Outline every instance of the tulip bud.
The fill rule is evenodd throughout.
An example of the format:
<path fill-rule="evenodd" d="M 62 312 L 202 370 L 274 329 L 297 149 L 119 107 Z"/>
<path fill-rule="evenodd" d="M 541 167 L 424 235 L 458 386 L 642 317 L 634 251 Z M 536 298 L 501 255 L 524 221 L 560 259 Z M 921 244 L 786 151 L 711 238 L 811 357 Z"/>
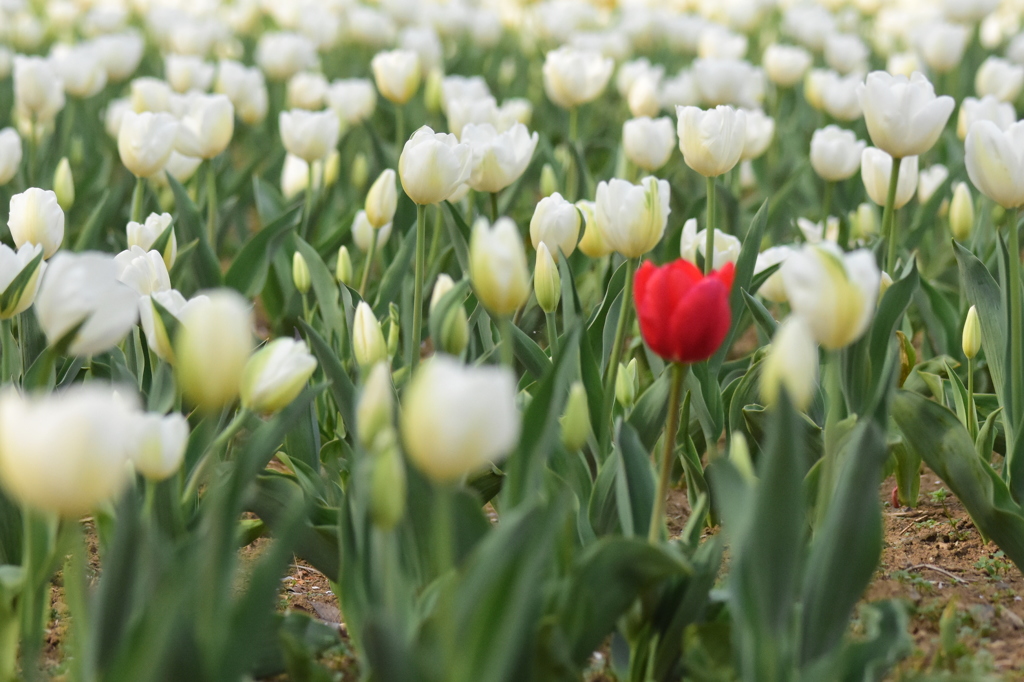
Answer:
<path fill-rule="evenodd" d="M 64 235 L 65 216 L 59 205 L 57 197 L 54 192 L 37 188 L 29 188 L 24 192 L 11 197 L 10 202 L 8 224 L 15 246 L 19 248 L 26 243 L 42 245 L 45 258 L 49 258 L 60 248 Z"/>
<path fill-rule="evenodd" d="M 441 110 L 442 92 L 442 85 L 444 78 L 444 74 L 442 70 L 438 68 L 430 69 L 426 82 L 424 93 L 424 100 L 426 108 L 429 112 L 435 113 Z"/>
<path fill-rule="evenodd" d="M 620 364 L 616 379 L 615 393 L 617 400 L 622 407 L 628 410 L 635 404 L 636 397 L 639 390 L 639 380 L 637 370 L 637 362 L 634 357 L 627 365 Z"/>
<path fill-rule="evenodd" d="M 561 292 L 561 283 L 558 269 L 545 243 L 541 242 L 537 250 L 536 263 L 534 278 L 534 290 L 539 305 L 545 313 L 554 313 L 558 306 Z"/>
<path fill-rule="evenodd" d="M 352 261 L 347 246 L 342 245 L 339 249 L 335 273 L 338 282 L 347 286 L 351 286 L 354 277 Z"/>
<path fill-rule="evenodd" d="M 982 332 L 979 317 L 975 306 L 971 306 L 968 312 L 964 327 L 962 339 L 962 346 L 965 356 L 969 359 L 973 359 L 981 349 L 982 337 Z"/>
<path fill-rule="evenodd" d="M 648 176 L 635 185 L 625 180 L 615 178 L 598 184 L 596 192 L 596 224 L 601 230 L 603 239 L 611 249 L 628 258 L 638 258 L 655 247 L 663 236 L 670 211 L 670 189 L 667 181 Z"/>
<path fill-rule="evenodd" d="M 389 307 L 389 323 L 387 339 L 387 351 L 389 357 L 394 357 L 397 352 L 400 339 L 400 321 L 399 310 L 396 304 L 390 302 Z"/>
<path fill-rule="evenodd" d="M 156 174 L 164 169 L 174 149 L 178 134 L 179 122 L 169 113 L 136 113 L 128 110 L 123 115 L 118 135 L 118 149 L 122 163 L 138 178 L 147 178 Z"/>
<path fill-rule="evenodd" d="M 363 301 L 357 305 L 353 326 L 353 351 L 357 362 L 363 369 L 368 369 L 378 362 L 386 361 L 389 357 L 386 343 L 381 326 L 367 302 Z"/>
<path fill-rule="evenodd" d="M 75 200 L 75 187 L 70 164 L 66 156 L 59 163 L 55 172 L 53 183 L 58 203 L 63 211 L 69 211 Z"/>
<path fill-rule="evenodd" d="M 381 444 L 377 453 L 372 462 L 370 489 L 370 517 L 373 524 L 382 531 L 389 531 L 401 520 L 405 510 L 407 482 L 404 462 L 397 446 L 397 439 L 393 429 L 388 429 L 387 444 Z"/>
<path fill-rule="evenodd" d="M 165 322 L 172 321 L 179 324 L 185 309 L 195 302 L 205 300 L 206 296 L 200 296 L 190 301 L 186 301 L 180 292 L 172 289 L 165 291 L 158 291 L 139 299 L 139 313 L 140 323 L 150 348 L 159 358 L 173 364 L 175 359 L 169 335 L 175 327 L 168 331 Z"/>
<path fill-rule="evenodd" d="M 378 362 L 372 369 L 363 387 L 357 407 L 356 416 L 359 441 L 365 448 L 369 449 L 379 434 L 393 425 L 394 393 L 390 369 L 385 362 Z"/>
<path fill-rule="evenodd" d="M 287 338 L 279 338 L 268 343 L 248 360 L 243 371 L 240 384 L 241 402 L 244 407 L 260 414 L 272 414 L 283 409 L 296 399 L 316 369 L 317 361 L 309 351 L 305 342 Z"/>
<path fill-rule="evenodd" d="M 960 181 L 955 188 L 949 210 L 949 221 L 952 234 L 957 241 L 965 241 L 970 235 L 973 229 L 974 219 L 974 209 L 972 195 L 966 183 Z"/>
<path fill-rule="evenodd" d="M 305 259 L 299 251 L 295 251 L 293 255 L 292 264 L 292 268 L 293 282 L 296 289 L 303 295 L 307 293 L 311 286 L 311 277 L 308 265 Z"/>
<path fill-rule="evenodd" d="M 340 171 L 340 154 L 336 149 L 328 155 L 327 159 L 323 162 L 322 179 L 322 187 L 327 188 L 332 187 L 337 181 Z"/>
<path fill-rule="evenodd" d="M 279 116 L 279 128 L 283 144 L 288 152 L 309 163 L 326 159 L 337 145 L 341 123 L 332 109 L 319 112 L 300 110 L 282 111 Z"/>
<path fill-rule="evenodd" d="M 439 348 L 450 355 L 460 356 L 468 343 L 469 335 L 468 319 L 463 305 L 459 303 L 450 309 L 441 324 L 440 331 L 440 339 L 434 339 Z M 433 290 L 429 309 L 432 315 L 442 297 L 455 286 L 449 275 L 443 274 L 438 277 Z"/>
<path fill-rule="evenodd" d="M 798 315 L 791 315 L 777 329 L 767 356 L 762 366 L 761 377 L 761 396 L 767 406 L 777 402 L 780 391 L 784 387 L 794 406 L 799 410 L 806 410 L 813 399 L 817 381 L 818 357 L 816 344 L 806 323 Z"/>
<path fill-rule="evenodd" d="M 392 222 L 397 208 L 397 191 L 395 170 L 385 169 L 371 187 L 367 194 L 364 204 L 366 215 L 370 223 L 376 230 Z"/>
<path fill-rule="evenodd" d="M 190 431 L 187 419 L 179 413 L 173 413 L 166 416 L 155 414 L 147 414 L 138 418 L 137 423 L 139 443 L 134 462 L 136 470 L 147 479 L 153 481 L 163 481 L 178 471 L 184 459 Z"/>
<path fill-rule="evenodd" d="M 580 211 L 584 218 L 585 227 L 583 236 L 578 244 L 579 250 L 591 259 L 603 258 L 614 251 L 605 241 L 603 230 L 597 225 L 596 203 L 585 200 L 579 200 L 575 205 Z"/>
<path fill-rule="evenodd" d="M 874 145 L 893 157 L 902 158 L 921 155 L 932 148 L 940 135 L 955 105 L 955 100 L 949 96 L 936 96 L 932 84 L 919 72 L 913 73 L 909 79 L 905 76 L 895 76 L 884 71 L 876 71 L 869 74 L 864 82 L 858 86 L 858 94 L 868 131 Z"/>
<path fill-rule="evenodd" d="M 873 202 L 880 206 L 886 205 L 893 160 L 885 151 L 870 146 L 861 153 L 861 177 L 868 195 Z M 894 208 L 899 209 L 909 202 L 916 192 L 918 181 L 918 156 L 903 157 L 899 170 L 895 197 Z"/>
<path fill-rule="evenodd" d="M 553 168 L 550 163 L 545 163 L 541 170 L 540 181 L 540 192 L 543 197 L 547 197 L 557 192 L 559 188 L 557 179 Z"/>
<path fill-rule="evenodd" d="M 438 203 L 447 199 L 464 183 L 468 181 L 472 170 L 473 153 L 471 146 L 459 142 L 455 135 L 435 132 L 426 125 L 415 132 L 405 144 L 400 155 L 398 169 L 403 189 L 413 202 L 422 205 Z"/>
<path fill-rule="evenodd" d="M 470 246 L 470 275 L 473 286 L 479 300 L 494 315 L 512 315 L 529 297 L 529 275 L 523 243 L 517 227 L 511 219 L 502 217 L 491 227 L 483 217 L 474 224 Z"/>
<path fill-rule="evenodd" d="M 747 482 L 751 484 L 755 483 L 757 479 L 748 444 L 746 439 L 742 432 L 737 431 L 732 433 L 728 454 L 729 459 Z"/>
<path fill-rule="evenodd" d="M 559 248 L 566 257 L 570 256 L 577 246 L 581 221 L 579 212 L 573 204 L 565 200 L 559 193 L 555 193 L 540 200 L 537 205 L 530 223 L 530 235 L 534 248 L 539 248 L 540 243 L 545 243 L 550 253 L 555 254 Z"/>
<path fill-rule="evenodd" d="M 248 360 L 252 352 L 252 331 L 253 325 L 250 304 L 237 293 L 226 289 L 212 291 L 205 300 L 198 300 L 184 312 L 175 337 L 174 350 L 177 362 L 175 367 L 179 385 L 185 397 L 204 411 L 213 412 L 233 402 L 239 393 L 240 383 Z"/>
<path fill-rule="evenodd" d="M 686 165 L 706 177 L 713 177 L 721 175 L 732 169 L 740 160 L 746 141 L 746 112 L 727 106 L 720 106 L 705 111 L 692 106 L 677 106 L 679 146 L 683 154 Z M 713 135 L 704 131 L 716 131 Z"/>
<path fill-rule="evenodd" d="M 597 99 L 605 89 L 614 68 L 614 60 L 605 57 L 597 51 L 581 50 L 568 46 L 563 46 L 546 54 L 543 70 L 544 89 L 549 99 L 559 107 L 570 109 Z"/>
<path fill-rule="evenodd" d="M 385 98 L 398 105 L 403 105 L 411 99 L 419 87 L 421 80 L 421 68 L 418 53 L 402 49 L 376 53 L 371 62 L 371 67 L 378 90 Z"/>
<path fill-rule="evenodd" d="M 870 203 L 864 202 L 858 206 L 855 216 L 854 227 L 854 233 L 858 238 L 866 239 L 878 233 L 879 225 L 878 217 L 875 209 Z"/>
<path fill-rule="evenodd" d="M 586 443 L 591 431 L 591 427 L 586 389 L 581 382 L 577 381 L 571 386 L 565 410 L 560 420 L 562 432 L 561 438 L 563 446 L 570 452 L 578 452 Z"/>
<path fill-rule="evenodd" d="M 363 152 L 359 152 L 354 158 L 350 172 L 350 180 L 352 184 L 357 190 L 361 190 L 365 185 L 368 179 L 369 167 L 369 163 L 367 157 Z"/>
<path fill-rule="evenodd" d="M 145 251 L 149 251 L 171 225 L 173 219 L 169 213 L 152 213 L 146 218 L 145 223 L 129 222 L 126 228 L 128 248 L 137 246 Z M 175 232 L 172 228 L 162 254 L 166 268 L 170 270 L 176 261 L 177 251 L 177 244 Z"/>

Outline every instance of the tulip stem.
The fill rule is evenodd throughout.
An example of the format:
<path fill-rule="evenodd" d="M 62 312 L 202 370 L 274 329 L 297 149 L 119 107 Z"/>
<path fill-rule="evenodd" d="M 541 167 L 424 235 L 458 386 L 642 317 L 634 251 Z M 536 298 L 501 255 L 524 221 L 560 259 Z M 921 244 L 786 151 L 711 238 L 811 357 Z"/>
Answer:
<path fill-rule="evenodd" d="M 305 239 L 309 239 L 309 234 L 312 210 L 313 210 L 313 197 L 315 176 L 314 163 L 309 164 L 304 206 L 301 234 Z"/>
<path fill-rule="evenodd" d="M 396 104 L 395 107 L 395 121 L 396 149 L 398 153 L 401 153 L 405 139 L 404 126 L 404 115 L 403 106 Z"/>
<path fill-rule="evenodd" d="M 546 318 L 546 322 L 548 339 L 548 344 L 552 360 L 554 360 L 557 352 L 558 338 L 555 312 L 549 312 L 545 314 Z"/>
<path fill-rule="evenodd" d="M 209 467 L 214 455 L 226 449 L 232 439 L 244 425 L 250 414 L 249 410 L 241 407 L 232 420 L 210 445 L 189 474 L 181 500 L 182 505 L 188 504 L 202 482 L 207 468 Z"/>
<path fill-rule="evenodd" d="M 52 542 L 50 538 L 49 521 L 38 512 L 24 505 L 21 510 L 23 526 L 22 555 L 23 585 L 21 599 L 22 648 L 22 672 L 25 680 L 30 681 L 39 680 L 38 658 L 41 650 L 45 616 L 48 611 L 48 600 L 44 598 L 44 590 L 49 586 L 48 576 L 42 574 L 48 558 L 52 552 Z M 41 538 L 47 544 L 39 544 Z"/>
<path fill-rule="evenodd" d="M 816 526 L 823 522 L 831 497 L 838 471 L 838 424 L 843 419 L 844 403 L 842 380 L 841 353 L 837 350 L 826 351 L 824 371 L 824 383 L 826 394 L 827 408 L 824 432 L 824 452 L 815 507 Z"/>
<path fill-rule="evenodd" d="M 568 140 L 571 145 L 575 146 L 578 135 L 578 107 L 574 107 L 569 110 Z"/>
<path fill-rule="evenodd" d="M 601 436 L 600 451 L 603 459 L 610 450 L 611 437 L 613 429 L 611 425 L 615 402 L 615 389 L 618 370 L 631 306 L 633 283 L 637 260 L 630 258 L 626 262 L 626 271 L 618 322 L 611 352 L 605 372 L 605 378 L 603 395 L 604 407 Z"/>
<path fill-rule="evenodd" d="M 887 244 L 887 254 L 885 271 L 893 277 L 896 258 L 896 237 L 894 224 L 895 212 L 895 203 L 901 162 L 903 158 L 893 158 L 886 202 L 883 218 L 883 234 Z"/>
<path fill-rule="evenodd" d="M 824 186 L 822 220 L 826 231 L 827 231 L 829 214 L 830 213 L 834 187 L 834 182 L 830 181 L 826 181 Z M 845 244 L 840 245 L 845 248 Z"/>
<path fill-rule="evenodd" d="M 714 254 L 714 245 L 715 235 L 714 233 L 716 200 L 715 177 L 706 177 L 707 193 L 707 217 L 704 262 L 704 273 L 706 277 L 713 270 Z"/>
<path fill-rule="evenodd" d="M 419 360 L 422 322 L 423 292 L 425 263 L 426 241 L 425 233 L 426 229 L 426 205 L 417 204 L 416 241 L 416 255 L 415 260 L 413 314 L 410 367 L 414 369 L 417 365 Z"/>
<path fill-rule="evenodd" d="M 377 243 L 377 229 L 372 229 L 370 243 L 362 274 L 360 286 L 358 292 L 361 298 L 365 298 L 365 293 L 368 281 L 370 271 L 375 255 Z"/>
<path fill-rule="evenodd" d="M 498 323 L 501 339 L 501 357 L 502 365 L 513 369 L 515 360 L 514 349 L 513 324 L 511 317 L 507 315 L 503 315 L 498 318 Z"/>
<path fill-rule="evenodd" d="M 1024 396 L 1022 396 L 1022 385 L 1024 379 L 1021 375 L 1024 370 L 1024 340 L 1021 336 L 1021 325 L 1022 321 L 1019 228 L 1019 221 L 1022 212 L 1019 210 L 1011 215 L 1009 227 L 1009 281 L 1010 331 L 1009 339 L 1011 346 L 1011 393 L 1012 401 L 1011 422 L 1019 424 L 1024 406 Z"/>
<path fill-rule="evenodd" d="M 674 460 L 674 449 L 679 423 L 679 418 L 682 387 L 689 366 L 683 363 L 673 363 L 671 367 L 672 375 L 669 398 L 666 428 L 664 438 L 664 446 L 657 489 L 654 500 L 654 507 L 650 520 L 648 538 L 649 542 L 653 544 L 659 541 L 662 530 L 665 526 L 665 519 L 666 497 L 668 492 Z"/>
<path fill-rule="evenodd" d="M 975 370 L 974 358 L 968 358 L 968 385 L 967 387 L 968 393 L 967 416 L 968 422 L 967 426 L 973 440 L 977 438 L 978 427 L 975 400 L 974 374 Z"/>
<path fill-rule="evenodd" d="M 491 219 L 492 223 L 496 222 L 498 218 L 498 200 L 497 193 L 493 192 L 489 192 L 490 200 L 490 205 Z"/>
<path fill-rule="evenodd" d="M 141 222 L 145 188 L 145 179 L 141 177 L 137 177 L 132 197 L 131 214 L 131 222 Z"/>
<path fill-rule="evenodd" d="M 208 240 L 212 248 L 216 251 L 218 222 L 218 206 L 216 180 L 216 176 L 212 158 L 207 163 L 207 172 L 206 176 L 207 186 L 207 230 Z"/>

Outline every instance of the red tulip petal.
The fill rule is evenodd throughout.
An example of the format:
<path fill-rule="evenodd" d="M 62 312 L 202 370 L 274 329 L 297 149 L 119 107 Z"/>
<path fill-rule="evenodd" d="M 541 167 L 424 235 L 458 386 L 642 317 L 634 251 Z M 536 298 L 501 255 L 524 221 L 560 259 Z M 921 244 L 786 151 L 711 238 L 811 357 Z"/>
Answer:
<path fill-rule="evenodd" d="M 669 354 L 662 356 L 677 362 L 692 363 L 705 360 L 716 352 L 726 337 L 731 323 L 731 314 L 728 301 L 729 289 L 719 278 L 707 277 L 691 288 L 688 295 L 674 306 L 668 321 L 668 332 L 664 345 L 668 347 Z"/>
<path fill-rule="evenodd" d="M 637 295 L 635 299 L 637 313 L 642 335 L 652 349 L 657 353 L 656 347 L 660 347 L 664 334 L 666 311 L 672 309 L 667 304 L 667 269 L 652 266 L 646 272 L 642 282 L 637 282 Z M 642 283 L 643 295 L 639 295 Z"/>
<path fill-rule="evenodd" d="M 710 276 L 715 278 L 722 282 L 726 287 L 727 291 L 730 291 L 734 280 L 735 272 L 735 268 L 733 263 L 728 263 L 716 271 L 712 272 Z"/>
<path fill-rule="evenodd" d="M 650 261 L 646 261 L 640 267 L 635 274 L 634 283 L 634 302 L 637 308 L 640 309 L 645 299 L 648 288 L 648 284 L 650 279 L 658 269 Z"/>

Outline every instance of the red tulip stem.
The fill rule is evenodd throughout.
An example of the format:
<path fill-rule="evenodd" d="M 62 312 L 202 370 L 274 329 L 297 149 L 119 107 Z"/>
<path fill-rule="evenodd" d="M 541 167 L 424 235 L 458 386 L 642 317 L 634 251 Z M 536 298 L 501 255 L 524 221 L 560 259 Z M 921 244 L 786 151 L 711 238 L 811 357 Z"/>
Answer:
<path fill-rule="evenodd" d="M 612 348 L 606 369 L 603 395 L 604 405 L 600 446 L 602 461 L 610 450 L 611 438 L 613 429 L 611 425 L 615 402 L 615 387 L 625 333 L 631 308 L 635 273 L 637 264 L 635 259 L 629 258 L 626 262 L 625 280 L 622 292 L 622 298 L 618 322 Z"/>
<path fill-rule="evenodd" d="M 679 423 L 679 418 L 682 388 L 688 369 L 688 365 L 681 363 L 673 363 L 671 367 L 672 375 L 667 418 L 664 440 L 664 446 L 657 489 L 654 500 L 654 507 L 650 521 L 648 539 L 650 543 L 657 543 L 660 539 L 662 530 L 665 526 L 665 514 L 668 490 L 671 483 L 671 473 L 673 468 L 675 444 Z"/>
<path fill-rule="evenodd" d="M 715 177 L 707 177 L 707 214 L 706 237 L 704 259 L 704 273 L 706 277 L 713 270 L 714 254 L 714 246 L 715 236 L 714 232 L 715 220 Z"/>

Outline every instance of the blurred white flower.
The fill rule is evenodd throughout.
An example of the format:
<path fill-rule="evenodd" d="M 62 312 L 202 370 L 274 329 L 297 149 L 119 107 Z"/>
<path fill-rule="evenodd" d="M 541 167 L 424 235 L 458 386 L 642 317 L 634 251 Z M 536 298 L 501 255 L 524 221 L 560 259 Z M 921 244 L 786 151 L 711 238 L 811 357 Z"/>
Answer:
<path fill-rule="evenodd" d="M 1012 102 L 1016 100 L 1024 84 L 1024 66 L 1018 65 L 997 57 L 990 56 L 981 65 L 976 73 L 974 82 L 976 92 L 979 97 L 991 95 L 1004 102 Z"/>
<path fill-rule="evenodd" d="M 872 201 L 880 206 L 885 206 L 887 198 L 893 163 L 892 157 L 885 152 L 874 147 L 866 147 L 862 153 L 861 162 L 861 177 L 868 195 Z M 897 210 L 909 202 L 916 192 L 918 180 L 918 156 L 903 157 L 899 170 L 894 206 Z"/>
<path fill-rule="evenodd" d="M 539 139 L 538 133 L 530 133 L 524 124 L 517 123 L 505 132 L 498 133 L 492 125 L 485 123 L 480 125 L 469 124 L 462 130 L 461 141 L 469 145 L 472 151 L 472 168 L 468 183 L 472 189 L 482 192 L 498 192 L 514 183 L 525 171 L 530 162 Z"/>
<path fill-rule="evenodd" d="M 568 109 L 593 101 L 601 95 L 606 87 L 614 67 L 614 61 L 594 51 L 585 51 L 563 46 L 547 53 L 543 67 L 544 87 L 548 98 L 558 106 Z"/>
<path fill-rule="evenodd" d="M 666 164 L 677 142 L 676 135 L 671 117 L 652 119 L 646 116 L 627 120 L 623 126 L 623 150 L 627 158 L 638 167 L 648 172 L 654 172 Z"/>

